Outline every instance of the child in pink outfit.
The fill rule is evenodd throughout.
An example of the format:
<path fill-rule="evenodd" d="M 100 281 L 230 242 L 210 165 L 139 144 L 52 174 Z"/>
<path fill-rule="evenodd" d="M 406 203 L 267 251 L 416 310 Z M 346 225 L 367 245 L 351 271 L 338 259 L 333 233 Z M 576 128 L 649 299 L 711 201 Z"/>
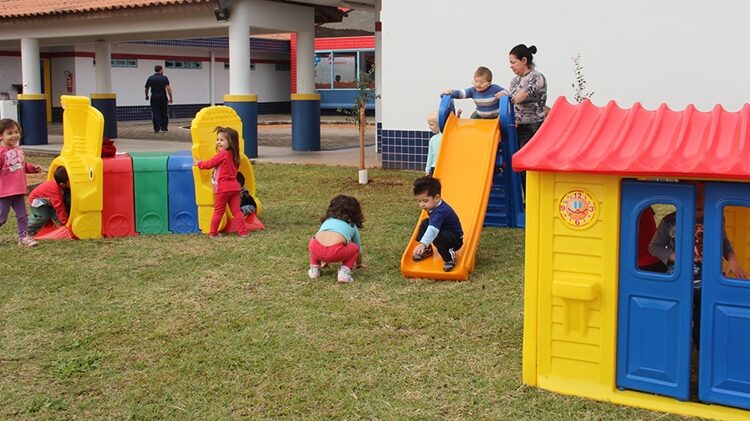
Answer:
<path fill-rule="evenodd" d="M 10 208 L 13 208 L 16 215 L 19 246 L 32 247 L 37 245 L 36 241 L 28 235 L 28 218 L 25 201 L 25 196 L 27 188 L 26 181 L 26 173 L 41 173 L 41 166 L 25 163 L 25 156 L 22 149 L 18 146 L 21 134 L 20 126 L 13 119 L 1 119 L 0 124 L 0 226 L 4 225 L 9 215 Z"/>
<path fill-rule="evenodd" d="M 239 136 L 236 130 L 228 127 L 216 127 L 217 136 L 216 143 L 218 152 L 210 160 L 195 162 L 199 169 L 215 169 L 213 176 L 214 188 L 214 211 L 211 221 L 209 236 L 213 237 L 217 235 L 219 226 L 228 203 L 233 216 L 233 222 L 237 227 L 240 236 L 246 236 L 247 232 L 242 211 L 240 210 L 241 187 L 237 180 L 237 174 L 240 162 L 239 141 Z"/>

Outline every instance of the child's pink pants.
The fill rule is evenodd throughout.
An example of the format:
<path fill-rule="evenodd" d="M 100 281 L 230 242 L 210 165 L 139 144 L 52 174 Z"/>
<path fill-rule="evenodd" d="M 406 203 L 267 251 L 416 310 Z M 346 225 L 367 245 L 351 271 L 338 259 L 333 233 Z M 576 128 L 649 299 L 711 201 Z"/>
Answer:
<path fill-rule="evenodd" d="M 209 236 L 216 236 L 221 220 L 224 215 L 227 204 L 229 205 L 232 214 L 234 218 L 232 223 L 234 223 L 240 235 L 245 235 L 247 231 L 244 220 L 244 216 L 240 209 L 240 191 L 235 191 L 231 192 L 214 193 L 214 212 L 211 221 Z"/>
<path fill-rule="evenodd" d="M 317 241 L 313 236 L 309 243 L 310 265 L 319 266 L 321 261 L 330 262 L 342 262 L 342 265 L 352 269 L 355 267 L 357 258 L 359 253 L 359 246 L 355 243 L 351 242 L 347 244 L 341 243 L 330 246 L 324 246 Z"/>

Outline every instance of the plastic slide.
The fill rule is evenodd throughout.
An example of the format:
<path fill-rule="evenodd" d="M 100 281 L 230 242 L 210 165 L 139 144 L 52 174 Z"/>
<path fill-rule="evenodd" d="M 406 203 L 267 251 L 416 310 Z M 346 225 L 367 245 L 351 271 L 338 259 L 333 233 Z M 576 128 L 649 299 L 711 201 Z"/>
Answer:
<path fill-rule="evenodd" d="M 244 151 L 244 140 L 242 136 L 242 121 L 232 108 L 225 106 L 212 106 L 201 109 L 192 121 L 190 130 L 192 139 L 192 154 L 195 160 L 208 160 L 216 154 L 216 134 L 214 130 L 217 126 L 234 128 L 239 134 L 240 151 Z M 195 184 L 195 194 L 198 211 L 198 221 L 200 230 L 204 233 L 208 233 L 210 229 L 210 223 L 213 212 L 214 200 L 213 187 L 211 183 L 211 171 L 193 167 L 193 176 Z M 261 214 L 263 209 L 262 205 L 256 194 L 256 186 L 254 173 L 251 163 L 245 155 L 241 153 L 241 160 L 239 171 L 245 178 L 245 186 L 256 201 L 257 207 L 256 212 L 247 216 L 245 220 L 246 227 L 251 231 L 263 229 L 264 226 L 257 216 Z M 226 230 L 231 213 L 228 206 L 220 226 L 220 231 Z"/>
<path fill-rule="evenodd" d="M 426 278 L 440 280 L 467 280 L 474 267 L 475 257 L 485 217 L 493 174 L 500 135 L 499 120 L 459 119 L 452 112 L 452 100 L 447 108 L 441 103 L 440 122 L 444 127 L 443 136 L 434 174 L 442 183 L 442 197 L 458 213 L 464 233 L 464 245 L 458 253 L 456 268 L 449 272 L 443 271 L 443 262 L 436 250 L 433 256 L 420 262 L 413 262 L 412 251 L 417 244 L 417 232 L 422 219 L 427 217 L 426 211 L 422 211 L 411 238 L 401 259 L 401 271 L 404 276 L 414 278 Z"/>

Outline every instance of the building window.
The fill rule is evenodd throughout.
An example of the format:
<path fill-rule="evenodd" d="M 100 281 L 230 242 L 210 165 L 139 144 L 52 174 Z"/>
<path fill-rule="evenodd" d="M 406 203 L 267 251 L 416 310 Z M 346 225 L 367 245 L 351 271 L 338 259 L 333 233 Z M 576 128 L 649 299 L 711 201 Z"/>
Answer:
<path fill-rule="evenodd" d="M 288 63 L 276 63 L 275 66 L 275 70 L 278 71 L 290 71 L 290 64 Z"/>
<path fill-rule="evenodd" d="M 227 70 L 228 70 L 230 66 L 229 63 L 230 62 L 224 62 L 224 69 Z M 253 71 L 255 70 L 255 63 L 251 63 L 250 66 L 250 70 Z"/>
<path fill-rule="evenodd" d="M 170 69 L 202 69 L 202 61 L 192 61 L 170 60 L 165 60 L 165 68 Z"/>
<path fill-rule="evenodd" d="M 315 85 L 316 89 L 331 89 L 332 85 L 332 75 L 331 71 L 333 58 L 333 52 L 320 52 L 315 54 L 314 62 L 315 78 Z"/>
<path fill-rule="evenodd" d="M 316 89 L 356 89 L 360 74 L 370 71 L 375 65 L 375 54 L 374 50 L 359 50 L 357 51 L 318 51 L 315 55 L 315 81 Z M 370 88 L 374 88 L 374 81 L 370 83 Z"/>
<path fill-rule="evenodd" d="M 112 59 L 111 62 L 111 67 L 137 68 L 138 66 L 138 60 L 136 59 Z"/>
<path fill-rule="evenodd" d="M 130 68 L 138 68 L 138 59 L 111 59 L 111 67 Z M 96 66 L 96 61 L 97 60 L 93 59 L 93 65 Z"/>
<path fill-rule="evenodd" d="M 353 89 L 357 87 L 357 65 L 357 52 L 335 52 L 333 58 L 334 89 Z"/>

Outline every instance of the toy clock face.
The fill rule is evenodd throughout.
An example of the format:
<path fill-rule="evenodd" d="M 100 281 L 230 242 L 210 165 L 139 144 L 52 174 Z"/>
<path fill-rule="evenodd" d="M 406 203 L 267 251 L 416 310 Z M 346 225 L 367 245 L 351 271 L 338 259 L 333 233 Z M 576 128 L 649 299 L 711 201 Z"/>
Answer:
<path fill-rule="evenodd" d="M 559 203 L 559 210 L 561 217 L 566 224 L 576 227 L 585 227 L 593 221 L 597 211 L 597 206 L 596 201 L 592 195 L 582 190 L 575 189 L 570 191 L 563 195 Z"/>

